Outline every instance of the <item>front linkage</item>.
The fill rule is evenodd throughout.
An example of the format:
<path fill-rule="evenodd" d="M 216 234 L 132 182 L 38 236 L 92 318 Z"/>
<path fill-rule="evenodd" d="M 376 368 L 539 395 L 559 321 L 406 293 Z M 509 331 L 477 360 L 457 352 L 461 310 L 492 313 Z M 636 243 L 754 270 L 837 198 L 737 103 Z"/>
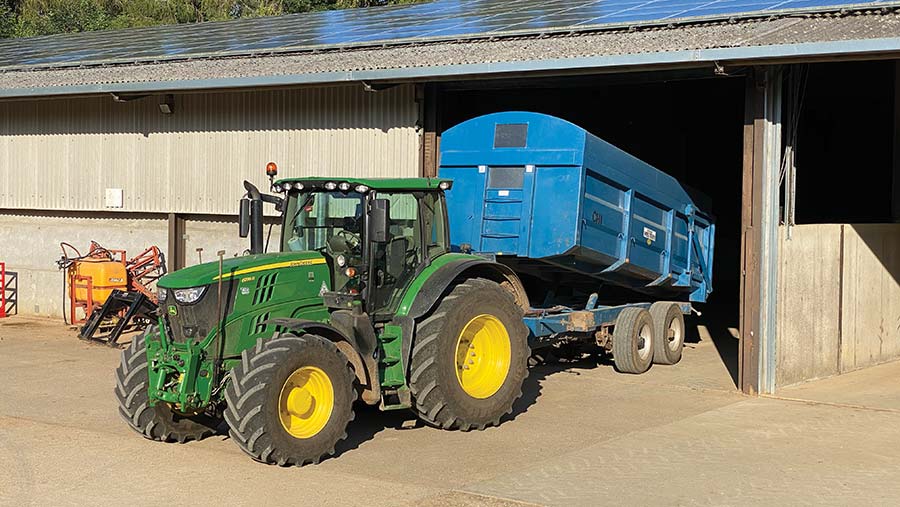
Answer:
<path fill-rule="evenodd" d="M 207 352 L 208 341 L 177 344 L 166 338 L 166 321 L 160 317 L 156 334 L 146 337 L 146 352 L 149 365 L 149 404 L 154 405 L 160 402 L 166 403 L 184 412 L 189 413 L 200 411 L 219 401 L 213 394 L 220 392 L 224 379 L 213 359 L 208 357 Z M 220 384 L 214 389 L 214 382 L 218 377 Z"/>

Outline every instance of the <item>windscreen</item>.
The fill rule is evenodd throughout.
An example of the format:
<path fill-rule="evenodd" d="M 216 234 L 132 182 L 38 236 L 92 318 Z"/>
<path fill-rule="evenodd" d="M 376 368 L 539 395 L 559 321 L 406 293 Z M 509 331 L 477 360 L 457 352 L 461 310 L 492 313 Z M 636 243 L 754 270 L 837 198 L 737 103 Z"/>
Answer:
<path fill-rule="evenodd" d="M 286 211 L 286 219 L 282 247 L 282 251 L 321 251 L 327 253 L 338 253 L 349 252 L 360 247 L 361 243 L 363 199 L 361 194 L 353 192 L 323 192 L 302 192 L 290 195 Z"/>

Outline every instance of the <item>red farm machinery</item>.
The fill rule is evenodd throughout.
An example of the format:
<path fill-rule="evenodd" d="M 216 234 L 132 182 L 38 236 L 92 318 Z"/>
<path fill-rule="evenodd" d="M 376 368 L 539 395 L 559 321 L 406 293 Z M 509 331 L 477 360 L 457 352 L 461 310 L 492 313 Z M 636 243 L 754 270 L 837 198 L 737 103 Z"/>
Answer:
<path fill-rule="evenodd" d="M 62 256 L 57 262 L 59 268 L 64 271 L 65 289 L 68 295 L 67 315 L 67 324 L 82 325 L 79 337 L 86 340 L 96 340 L 115 347 L 122 332 L 136 325 L 146 324 L 157 307 L 155 281 L 166 273 L 164 258 L 158 247 L 152 246 L 129 259 L 125 250 L 108 249 L 92 241 L 87 253 L 83 255 L 70 243 L 61 243 Z M 105 335 L 95 336 L 101 330 L 109 332 Z"/>

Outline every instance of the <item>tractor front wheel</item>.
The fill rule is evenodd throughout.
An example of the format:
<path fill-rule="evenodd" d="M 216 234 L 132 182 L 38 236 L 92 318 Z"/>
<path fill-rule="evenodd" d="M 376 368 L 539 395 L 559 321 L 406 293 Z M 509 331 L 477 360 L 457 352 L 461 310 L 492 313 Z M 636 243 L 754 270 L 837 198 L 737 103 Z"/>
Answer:
<path fill-rule="evenodd" d="M 334 454 L 336 443 L 345 438 L 347 425 L 354 417 L 352 406 L 356 398 L 354 383 L 355 376 L 346 357 L 331 341 L 316 335 L 303 335 L 281 334 L 267 340 L 261 338 L 254 347 L 243 351 L 240 363 L 231 370 L 231 378 L 225 392 L 227 405 L 225 419 L 230 428 L 230 435 L 240 448 L 257 461 L 284 466 L 301 466 L 307 463 L 317 463 L 324 457 Z"/>
<path fill-rule="evenodd" d="M 487 426 L 499 424 L 501 417 L 511 412 L 513 404 L 522 394 L 522 386 L 527 373 L 527 362 L 530 355 L 522 310 L 515 302 L 511 294 L 495 282 L 483 279 L 471 279 L 458 284 L 417 327 L 412 351 L 410 385 L 415 409 L 420 417 L 429 424 L 446 429 L 483 429 Z"/>
<path fill-rule="evenodd" d="M 120 364 L 116 370 L 116 384 L 115 392 L 119 405 L 119 413 L 131 427 L 148 439 L 160 441 L 184 443 L 193 440 L 199 440 L 214 433 L 220 421 L 204 414 L 182 414 L 165 403 L 159 402 L 152 406 L 149 403 L 149 387 L 148 360 L 146 350 L 146 337 L 158 333 L 158 326 L 153 325 L 146 328 L 145 332 L 133 339 L 131 345 L 122 352 Z"/>

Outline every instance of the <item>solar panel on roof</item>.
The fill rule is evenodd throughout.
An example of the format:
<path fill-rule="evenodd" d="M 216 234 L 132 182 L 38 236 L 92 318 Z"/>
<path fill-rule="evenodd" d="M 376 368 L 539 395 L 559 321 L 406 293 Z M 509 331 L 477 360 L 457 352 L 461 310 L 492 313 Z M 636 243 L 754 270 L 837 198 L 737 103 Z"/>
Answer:
<path fill-rule="evenodd" d="M 330 11 L 188 25 L 173 25 L 126 30 L 69 34 L 0 41 L 0 69 L 55 67 L 147 62 L 194 58 L 292 52 L 311 50 L 524 34 L 598 30 L 606 28 L 797 12 L 900 5 L 900 1 L 869 0 L 737 0 L 437 0 L 433 2 L 411 5 Z"/>

